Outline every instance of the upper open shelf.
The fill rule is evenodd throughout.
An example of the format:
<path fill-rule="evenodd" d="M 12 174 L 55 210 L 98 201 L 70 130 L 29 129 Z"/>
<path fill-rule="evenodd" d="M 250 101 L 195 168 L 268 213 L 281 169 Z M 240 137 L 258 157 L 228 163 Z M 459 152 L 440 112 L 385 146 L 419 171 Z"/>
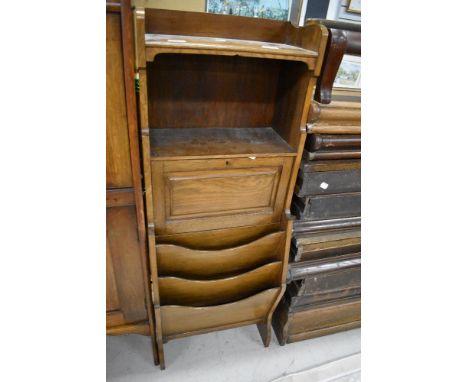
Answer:
<path fill-rule="evenodd" d="M 258 57 L 305 62 L 310 68 L 318 55 L 316 51 L 282 43 L 238 39 L 226 38 L 179 35 L 161 34 L 145 34 L 145 41 L 148 59 L 152 60 L 156 54 L 163 53 L 183 53 L 225 55 L 237 55 L 247 57 Z"/>
<path fill-rule="evenodd" d="M 295 151 L 270 127 L 263 128 L 166 128 L 150 129 L 151 155 L 152 159 L 166 159 L 170 157 L 174 159 L 190 157 L 230 157 L 251 155 L 256 156 L 266 156 L 271 155 L 292 156 L 296 155 Z"/>

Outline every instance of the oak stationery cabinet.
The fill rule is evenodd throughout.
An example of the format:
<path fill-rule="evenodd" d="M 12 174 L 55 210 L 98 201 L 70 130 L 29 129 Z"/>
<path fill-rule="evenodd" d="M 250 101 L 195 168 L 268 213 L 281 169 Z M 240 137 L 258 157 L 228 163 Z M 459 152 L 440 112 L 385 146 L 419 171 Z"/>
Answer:
<path fill-rule="evenodd" d="M 320 69 L 328 31 L 321 25 L 299 28 L 285 22 L 223 15 L 136 8 L 135 13 L 136 39 L 136 65 L 140 83 L 139 106 L 149 251 L 159 364 L 164 368 L 163 343 L 174 338 L 257 323 L 265 347 L 270 343 L 272 314 L 284 292 L 292 224 L 289 209 L 306 136 L 306 120 L 313 89 Z"/>

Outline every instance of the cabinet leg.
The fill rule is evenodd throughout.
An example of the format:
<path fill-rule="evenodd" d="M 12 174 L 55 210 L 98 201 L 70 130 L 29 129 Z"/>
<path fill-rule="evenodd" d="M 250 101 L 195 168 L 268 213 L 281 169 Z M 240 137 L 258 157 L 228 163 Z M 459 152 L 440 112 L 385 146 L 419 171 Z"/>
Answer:
<path fill-rule="evenodd" d="M 163 370 L 165 369 L 165 363 L 163 345 L 162 331 L 160 310 L 157 307 L 155 310 L 156 336 L 155 334 L 156 340 L 156 345 L 158 353 L 158 357 L 159 361 L 160 369 Z"/>
<path fill-rule="evenodd" d="M 267 347 L 269 346 L 271 338 L 271 320 L 269 319 L 264 322 L 257 323 L 257 327 L 263 342 L 264 346 Z"/>

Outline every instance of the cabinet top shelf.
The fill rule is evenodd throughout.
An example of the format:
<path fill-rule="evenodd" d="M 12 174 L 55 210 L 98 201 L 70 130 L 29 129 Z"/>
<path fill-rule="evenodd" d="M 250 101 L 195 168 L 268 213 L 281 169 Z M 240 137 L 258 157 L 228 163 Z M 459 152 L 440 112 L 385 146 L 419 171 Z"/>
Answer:
<path fill-rule="evenodd" d="M 147 56 L 147 60 L 153 60 L 155 55 L 161 53 L 176 53 L 226 55 L 238 55 L 248 57 L 255 57 L 299 61 L 305 62 L 311 69 L 318 55 L 316 51 L 306 49 L 292 45 L 280 43 L 236 39 L 179 35 L 157 34 L 145 34 L 145 40 Z"/>
<path fill-rule="evenodd" d="M 227 157 L 252 155 L 253 156 L 268 156 L 272 155 L 277 156 L 292 156 L 296 155 L 293 149 L 270 127 L 263 128 L 150 128 L 151 156 L 153 160 L 170 158 L 175 159 L 190 157 Z"/>

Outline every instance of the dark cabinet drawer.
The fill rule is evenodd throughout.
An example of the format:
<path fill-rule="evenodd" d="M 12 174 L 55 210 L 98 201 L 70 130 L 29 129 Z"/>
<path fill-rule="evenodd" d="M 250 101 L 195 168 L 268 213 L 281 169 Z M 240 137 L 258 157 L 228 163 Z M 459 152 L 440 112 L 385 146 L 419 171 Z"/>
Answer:
<path fill-rule="evenodd" d="M 296 193 L 299 197 L 324 194 L 331 194 L 355 192 L 360 192 L 361 186 L 361 174 L 360 170 L 348 170 L 344 171 L 309 172 L 301 171 L 297 180 Z"/>
<path fill-rule="evenodd" d="M 325 219 L 344 217 L 361 216 L 361 195 L 359 191 L 355 193 L 348 193 L 327 195 L 323 195 L 300 197 L 295 196 L 292 205 L 292 212 L 300 219 L 308 219 L 312 220 Z"/>

